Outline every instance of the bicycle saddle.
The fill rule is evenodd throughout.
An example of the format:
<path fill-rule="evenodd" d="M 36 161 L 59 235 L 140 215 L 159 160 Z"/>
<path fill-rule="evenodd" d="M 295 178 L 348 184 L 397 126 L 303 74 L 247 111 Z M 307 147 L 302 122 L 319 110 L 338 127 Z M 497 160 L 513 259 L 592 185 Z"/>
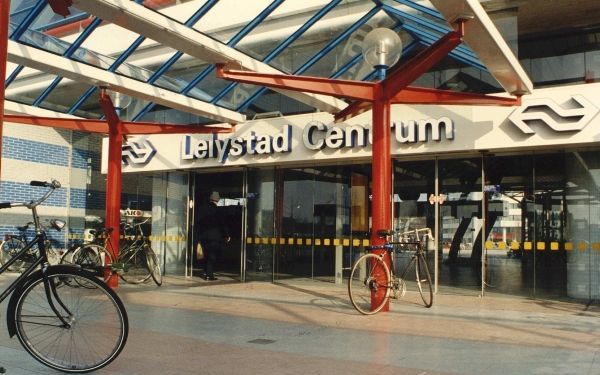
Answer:
<path fill-rule="evenodd" d="M 29 222 L 23 226 L 17 226 L 16 228 L 21 232 L 22 232 L 26 231 L 29 227 L 30 226 L 34 224 L 31 222 Z"/>

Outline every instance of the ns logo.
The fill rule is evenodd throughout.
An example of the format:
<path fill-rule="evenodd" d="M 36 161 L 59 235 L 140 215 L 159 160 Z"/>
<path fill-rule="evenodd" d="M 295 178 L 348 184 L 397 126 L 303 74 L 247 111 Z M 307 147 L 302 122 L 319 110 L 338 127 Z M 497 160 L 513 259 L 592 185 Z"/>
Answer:
<path fill-rule="evenodd" d="M 557 132 L 573 132 L 582 130 L 585 126 L 589 124 L 599 111 L 597 108 L 582 95 L 574 95 L 570 98 L 574 105 L 570 105 L 566 108 L 568 102 L 562 105 L 557 104 L 554 100 L 547 98 L 526 101 L 522 107 L 518 108 L 508 117 L 509 121 L 527 135 L 536 134 L 530 125 L 542 123 Z"/>
<path fill-rule="evenodd" d="M 122 146 L 122 161 L 123 165 L 127 165 L 134 164 L 140 165 L 147 164 L 152 158 L 156 154 L 156 150 L 150 142 L 150 141 L 143 139 L 138 139 L 134 140 L 128 140 L 127 143 Z"/>

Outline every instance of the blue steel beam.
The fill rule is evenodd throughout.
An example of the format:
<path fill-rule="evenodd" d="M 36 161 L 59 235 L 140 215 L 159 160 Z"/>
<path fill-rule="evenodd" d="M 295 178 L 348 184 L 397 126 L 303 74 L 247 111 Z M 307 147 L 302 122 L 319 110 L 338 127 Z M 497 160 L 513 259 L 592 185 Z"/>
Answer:
<path fill-rule="evenodd" d="M 37 17 L 45 8 L 47 4 L 45 0 L 39 0 L 35 6 L 19 25 L 15 29 L 9 38 L 13 40 L 18 40 L 34 21 Z"/>
<path fill-rule="evenodd" d="M 437 33 L 438 34 L 432 34 L 419 28 L 414 28 L 419 30 L 419 36 L 430 35 L 432 40 L 436 40 L 448 32 L 453 30 L 451 28 L 431 22 L 421 17 L 416 16 L 383 4 L 382 9 L 393 18 L 402 20 L 406 19 Z M 463 54 L 471 56 L 478 61 L 475 62 L 481 65 L 477 58 L 476 54 L 469 48 L 463 44 L 454 49 L 458 52 Z"/>
<path fill-rule="evenodd" d="M 147 83 L 153 84 L 165 73 L 183 56 L 183 52 L 177 51 L 161 66 L 148 78 Z M 194 15 L 184 23 L 185 26 L 190 27 L 194 26 L 196 22 L 214 6 L 218 2 L 213 0 L 202 7 L 196 11 Z"/>
<path fill-rule="evenodd" d="M 23 69 L 25 67 L 22 65 L 18 65 L 13 71 L 7 78 L 5 81 L 5 87 L 8 87 L 14 80 Z"/>
<path fill-rule="evenodd" d="M 272 50 L 262 61 L 262 62 L 267 64 L 280 54 L 284 49 L 288 47 L 301 36 L 305 32 L 331 10 L 341 2 L 341 0 L 333 0 L 326 6 L 322 8 L 316 13 L 297 30 Z M 233 82 L 231 83 L 210 101 L 214 104 L 220 100 L 235 87 L 240 83 Z"/>
<path fill-rule="evenodd" d="M 447 55 L 451 57 L 466 64 L 481 70 L 483 71 L 487 71 L 487 69 L 478 59 L 474 58 L 469 54 L 465 54 L 463 51 L 455 49 Z M 404 24 L 404 29 L 418 36 L 418 37 L 424 44 L 430 45 L 436 42 L 439 38 L 431 36 L 431 35 L 415 27 Z"/>
<path fill-rule="evenodd" d="M 44 31 L 58 27 L 76 22 L 90 17 L 88 13 L 81 12 L 53 22 L 45 24 L 41 26 L 35 28 L 34 30 L 39 31 Z"/>
<path fill-rule="evenodd" d="M 63 55 L 64 56 L 70 58 L 75 52 L 91 34 L 102 22 L 102 20 L 96 17 L 84 30 L 70 46 L 66 50 Z M 35 106 L 39 106 L 47 97 L 58 85 L 63 77 L 57 76 L 50 85 L 48 85 L 44 91 L 35 99 L 32 105 Z"/>
<path fill-rule="evenodd" d="M 300 75 L 310 68 L 313 64 L 336 47 L 351 34 L 366 23 L 369 20 L 381 9 L 376 6 L 337 37 L 331 41 L 292 74 Z M 235 109 L 240 112 L 246 109 L 250 103 L 267 90 L 265 87 L 261 87 L 243 103 Z"/>
<path fill-rule="evenodd" d="M 284 0 L 275 0 L 256 17 L 236 34 L 232 39 L 228 41 L 227 46 L 233 47 L 244 37 L 248 34 L 261 22 L 280 5 L 282 4 Z M 214 66 L 211 65 L 206 68 L 183 88 L 180 93 L 185 95 L 191 91 L 198 83 L 214 70 Z M 140 119 L 147 113 L 155 107 L 155 103 L 148 103 L 137 115 L 133 117 L 133 121 L 136 121 Z"/>
<path fill-rule="evenodd" d="M 14 12 L 10 14 L 10 16 L 11 18 L 19 15 L 23 13 L 25 13 L 31 10 L 35 7 L 35 5 L 31 5 L 27 7 L 25 7 Z"/>
<path fill-rule="evenodd" d="M 111 65 L 107 70 L 114 73 L 135 51 L 142 43 L 146 38 L 143 36 L 139 36 Z M 219 0 L 209 0 L 192 15 L 185 23 L 186 26 L 192 26 L 200 20 Z M 91 87 L 79 98 L 69 110 L 68 113 L 71 114 L 75 113 L 80 106 L 96 91 L 97 87 Z M 145 0 L 135 0 L 136 3 L 141 3 Z"/>
<path fill-rule="evenodd" d="M 139 36 L 110 66 L 107 71 L 111 72 L 115 72 L 118 68 L 141 44 L 146 38 L 143 36 Z M 92 85 L 69 109 L 67 114 L 74 114 L 80 107 L 98 88 Z M 141 3 L 145 0 L 135 0 L 136 3 Z"/>
<path fill-rule="evenodd" d="M 445 22 L 447 22 L 447 21 L 438 11 L 416 3 L 414 1 L 408 0 L 392 0 L 398 3 L 402 4 L 435 18 Z"/>

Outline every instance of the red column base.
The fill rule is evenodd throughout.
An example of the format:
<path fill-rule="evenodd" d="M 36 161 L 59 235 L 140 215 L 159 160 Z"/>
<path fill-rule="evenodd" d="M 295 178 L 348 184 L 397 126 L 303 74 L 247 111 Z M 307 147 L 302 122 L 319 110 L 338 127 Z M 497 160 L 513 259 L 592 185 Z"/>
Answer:
<path fill-rule="evenodd" d="M 381 304 L 384 299 L 386 295 L 387 288 L 379 288 L 377 291 L 372 293 L 371 300 L 371 308 L 373 309 Z M 385 274 L 383 267 L 379 267 L 375 271 L 375 277 L 379 285 L 389 282 Z M 384 254 L 384 261 L 388 267 L 391 267 L 391 262 L 389 252 L 380 248 L 379 250 L 374 250 L 373 253 L 379 255 Z M 388 298 L 384 305 L 379 312 L 385 312 L 389 311 L 389 307 L 390 303 Z"/>
<path fill-rule="evenodd" d="M 110 287 L 110 288 L 114 288 L 118 287 L 118 282 L 119 278 L 118 275 L 109 268 L 104 269 L 104 278 L 106 285 Z"/>

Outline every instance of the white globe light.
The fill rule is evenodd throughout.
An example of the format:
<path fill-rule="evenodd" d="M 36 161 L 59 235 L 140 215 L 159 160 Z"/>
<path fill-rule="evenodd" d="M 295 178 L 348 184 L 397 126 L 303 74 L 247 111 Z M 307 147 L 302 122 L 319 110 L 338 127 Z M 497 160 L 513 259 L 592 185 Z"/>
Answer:
<path fill-rule="evenodd" d="M 402 47 L 402 43 L 398 34 L 390 29 L 384 28 L 376 28 L 367 34 L 363 41 L 363 56 L 366 62 L 372 66 L 378 68 L 388 68 L 394 65 L 400 58 Z"/>
<path fill-rule="evenodd" d="M 123 110 L 129 106 L 132 102 L 132 98 L 130 96 L 114 91 L 108 90 L 106 91 L 109 97 L 110 97 L 114 107 L 118 110 Z"/>

